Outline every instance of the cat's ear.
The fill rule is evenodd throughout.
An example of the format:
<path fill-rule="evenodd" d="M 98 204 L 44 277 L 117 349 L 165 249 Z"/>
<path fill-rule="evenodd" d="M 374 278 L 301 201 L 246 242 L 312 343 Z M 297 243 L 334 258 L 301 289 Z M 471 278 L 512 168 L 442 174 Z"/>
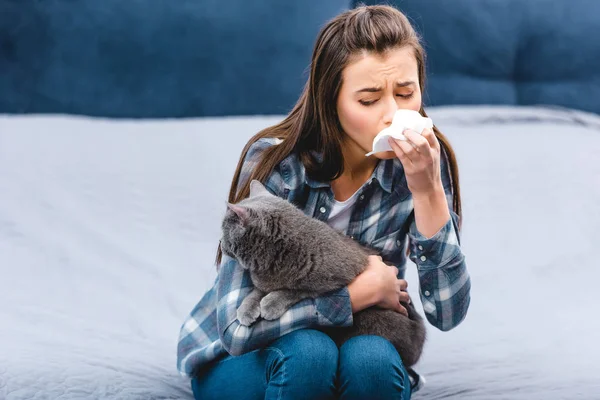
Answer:
<path fill-rule="evenodd" d="M 239 218 L 243 226 L 246 226 L 249 220 L 250 214 L 248 209 L 244 207 L 234 204 L 227 202 L 227 207 L 236 214 Z"/>
<path fill-rule="evenodd" d="M 260 181 L 256 180 L 252 180 L 250 184 L 250 193 L 249 197 L 253 198 L 258 196 L 261 195 L 272 195 Z"/>

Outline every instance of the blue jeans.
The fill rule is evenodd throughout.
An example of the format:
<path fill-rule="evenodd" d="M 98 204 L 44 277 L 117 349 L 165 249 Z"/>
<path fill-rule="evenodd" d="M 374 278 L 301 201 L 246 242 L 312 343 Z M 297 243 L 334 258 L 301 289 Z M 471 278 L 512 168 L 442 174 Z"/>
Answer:
<path fill-rule="evenodd" d="M 235 357 L 229 356 L 211 365 L 192 379 L 192 389 L 196 399 L 313 399 L 397 399 L 406 400 L 410 399 L 410 380 L 400 357 L 390 342 L 381 337 L 368 335 L 355 337 L 349 340 L 339 349 L 330 337 L 320 331 L 308 329 L 302 329 L 290 333 L 271 343 L 268 347 Z"/>

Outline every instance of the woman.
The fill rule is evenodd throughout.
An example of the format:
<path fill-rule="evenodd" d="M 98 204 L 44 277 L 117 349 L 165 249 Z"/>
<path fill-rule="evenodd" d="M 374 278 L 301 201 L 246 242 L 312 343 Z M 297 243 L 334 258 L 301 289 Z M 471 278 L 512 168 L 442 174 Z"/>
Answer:
<path fill-rule="evenodd" d="M 436 128 L 419 132 L 405 131 L 406 141 L 390 141 L 393 151 L 366 157 L 378 132 L 391 124 L 394 113 L 399 109 L 412 109 L 425 116 L 421 99 L 425 77 L 424 53 L 417 36 L 404 15 L 394 8 L 383 6 L 367 6 L 348 11 L 331 20 L 320 32 L 314 49 L 309 80 L 296 106 L 282 122 L 257 133 L 245 147 L 232 182 L 229 201 L 235 203 L 249 195 L 249 183 L 253 178 L 262 181 L 271 192 L 292 202 L 309 215 L 324 221 L 355 239 L 380 250 L 383 258 L 371 257 L 367 269 L 346 287 L 316 299 L 306 299 L 295 305 L 276 321 L 260 320 L 247 328 L 237 321 L 236 309 L 252 288 L 250 277 L 235 259 L 218 254 L 219 273 L 213 288 L 207 292 L 182 326 L 178 351 L 178 367 L 182 374 L 191 377 L 195 398 L 294 399 L 410 399 L 411 381 L 399 355 L 388 341 L 378 336 L 361 336 L 351 339 L 338 349 L 334 342 L 317 328 L 352 325 L 352 314 L 372 305 L 407 313 L 400 302 L 408 300 L 405 280 L 406 250 L 418 268 L 421 299 L 426 317 L 432 325 L 444 331 L 452 329 L 464 319 L 470 302 L 470 280 L 459 244 L 460 196 L 456 160 L 448 141 Z"/>

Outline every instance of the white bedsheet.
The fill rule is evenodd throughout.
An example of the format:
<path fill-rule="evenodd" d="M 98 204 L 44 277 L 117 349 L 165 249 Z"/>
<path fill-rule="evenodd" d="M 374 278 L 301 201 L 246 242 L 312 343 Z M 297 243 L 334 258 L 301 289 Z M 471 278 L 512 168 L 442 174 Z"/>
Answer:
<path fill-rule="evenodd" d="M 180 323 L 215 278 L 214 259 L 223 207 L 239 154 L 247 139 L 261 128 L 278 121 L 281 117 L 251 117 L 150 121 L 118 121 L 65 116 L 0 116 L 0 399 L 191 399 L 189 383 L 177 374 L 175 363 L 176 346 Z M 600 324 L 595 316 L 598 303 L 600 224 L 600 117 L 564 110 L 499 107 L 445 107 L 428 111 L 434 122 L 451 139 L 459 159 L 464 212 L 463 248 L 472 278 L 472 304 L 467 319 L 455 330 L 444 333 L 429 327 L 429 340 L 419 369 L 427 378 L 427 386 L 413 398 L 500 399 L 600 399 L 600 347 L 596 339 Z M 416 299 L 417 275 L 413 264 L 408 270 L 409 290 Z"/>

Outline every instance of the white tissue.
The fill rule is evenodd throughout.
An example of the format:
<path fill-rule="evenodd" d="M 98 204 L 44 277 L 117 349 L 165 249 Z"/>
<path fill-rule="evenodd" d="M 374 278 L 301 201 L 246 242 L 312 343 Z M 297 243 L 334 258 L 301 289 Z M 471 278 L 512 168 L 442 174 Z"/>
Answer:
<path fill-rule="evenodd" d="M 419 112 L 411 110 L 401 109 L 396 111 L 390 126 L 384 129 L 374 138 L 372 151 L 366 154 L 366 157 L 378 152 L 391 151 L 392 149 L 388 142 L 388 138 L 392 137 L 399 140 L 406 140 L 406 137 L 402 133 L 404 130 L 409 129 L 421 134 L 424 129 L 433 127 L 432 119 L 422 116 Z"/>

